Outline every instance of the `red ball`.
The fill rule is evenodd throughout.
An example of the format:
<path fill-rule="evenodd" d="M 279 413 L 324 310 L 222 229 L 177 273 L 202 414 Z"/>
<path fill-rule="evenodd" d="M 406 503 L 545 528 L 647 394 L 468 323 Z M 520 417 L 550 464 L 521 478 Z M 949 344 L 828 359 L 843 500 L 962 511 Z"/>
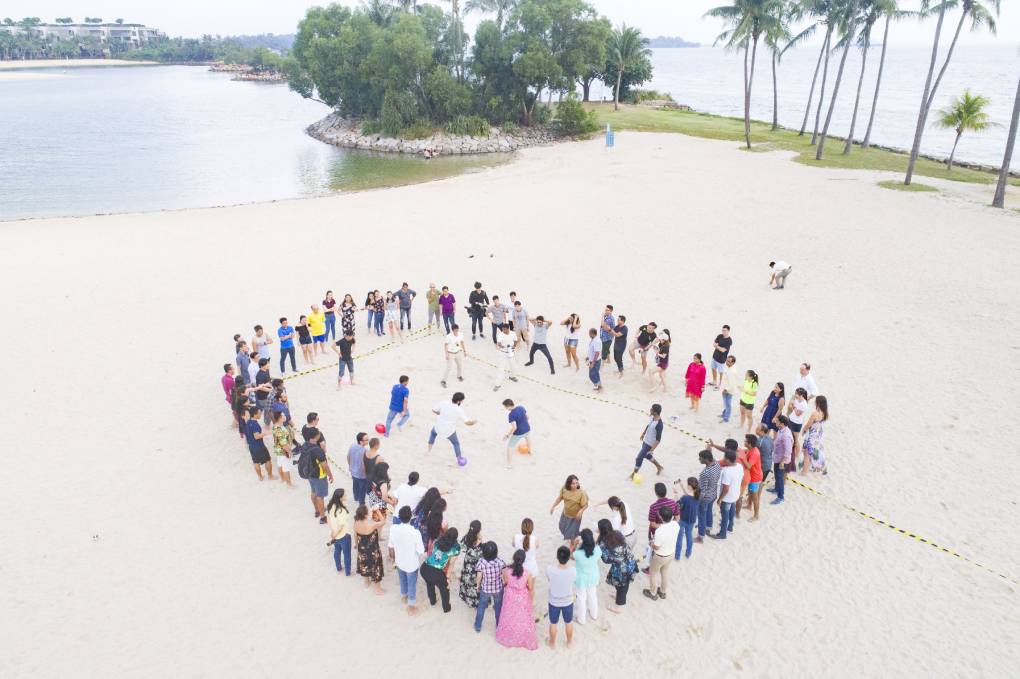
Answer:
<path fill-rule="evenodd" d="M 375 425 L 375 431 L 380 434 L 385 434 L 386 430 L 386 428 L 384 424 L 379 423 Z"/>

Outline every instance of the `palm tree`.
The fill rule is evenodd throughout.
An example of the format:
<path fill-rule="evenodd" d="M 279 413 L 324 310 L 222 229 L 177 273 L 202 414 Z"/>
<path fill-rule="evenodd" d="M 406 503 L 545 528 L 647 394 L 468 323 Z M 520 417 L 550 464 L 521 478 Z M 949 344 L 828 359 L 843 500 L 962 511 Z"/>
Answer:
<path fill-rule="evenodd" d="M 947 162 L 948 170 L 951 172 L 956 149 L 964 131 L 980 132 L 996 124 L 991 122 L 985 108 L 991 100 L 981 95 L 972 95 L 968 89 L 961 96 L 952 100 L 948 106 L 938 111 L 939 118 L 935 121 L 935 126 L 945 129 L 952 129 L 956 131 L 956 136 L 952 150 Z"/>
<path fill-rule="evenodd" d="M 823 155 L 824 147 L 835 106 L 846 62 L 860 18 L 857 13 L 860 0 L 849 0 L 846 4 L 838 8 L 840 30 L 843 35 L 842 41 L 844 45 L 825 121 L 818 143 L 816 151 L 816 160 L 821 160 Z"/>
<path fill-rule="evenodd" d="M 516 4 L 516 0 L 466 0 L 465 5 L 465 13 L 479 12 L 485 14 L 495 13 L 497 27 L 502 31 L 504 17 L 510 12 Z"/>
<path fill-rule="evenodd" d="M 463 44 L 463 31 L 460 16 L 460 0 L 448 0 L 451 5 L 451 14 L 453 18 L 453 30 L 455 31 L 456 41 L 455 47 L 456 53 L 456 66 L 458 82 L 463 83 L 463 78 L 464 64 L 463 59 L 464 53 Z"/>
<path fill-rule="evenodd" d="M 1020 80 L 1018 80 L 1018 84 L 1007 141 L 1005 149 L 1003 162 L 1001 167 L 993 200 L 992 207 L 1003 208 L 1004 206 L 1005 190 L 1009 174 L 1011 161 L 1018 128 L 1018 122 L 1020 122 Z"/>
<path fill-rule="evenodd" d="M 364 10 L 373 23 L 381 27 L 388 26 L 392 21 L 395 7 L 384 0 L 367 0 L 363 5 Z"/>
<path fill-rule="evenodd" d="M 804 118 L 798 136 L 804 136 L 811 109 L 818 73 L 822 65 L 823 55 L 826 59 L 825 63 L 827 73 L 827 56 L 829 48 L 832 27 L 827 20 L 829 12 L 829 0 L 801 0 L 798 11 L 801 16 L 806 15 L 817 16 L 817 20 L 806 28 L 790 42 L 797 42 L 812 35 L 817 29 L 819 25 L 826 25 L 826 30 L 814 72 L 809 93 L 809 98 L 805 108 Z M 824 85 L 825 77 L 823 73 L 823 87 L 822 91 L 824 96 Z"/>
<path fill-rule="evenodd" d="M 786 51 L 792 47 L 795 43 L 790 30 L 790 22 L 798 20 L 800 8 L 797 4 L 782 1 L 774 3 L 773 8 L 777 14 L 774 21 L 765 32 L 765 43 L 770 48 L 771 56 L 771 67 L 773 90 L 773 118 L 771 130 L 778 130 L 778 96 L 777 65 Z"/>
<path fill-rule="evenodd" d="M 632 68 L 643 59 L 651 57 L 651 51 L 648 47 L 649 40 L 643 36 L 640 29 L 622 24 L 620 29 L 614 29 L 608 45 L 608 57 L 615 66 L 617 71 L 617 81 L 614 96 L 614 110 L 618 110 L 623 75 L 627 70 Z"/>
<path fill-rule="evenodd" d="M 938 5 L 938 18 L 931 60 L 926 80 L 904 183 L 906 186 L 911 183 L 913 174 L 929 112 L 939 85 L 948 67 L 964 23 L 969 16 L 971 20 L 971 29 L 975 31 L 985 25 L 993 35 L 997 32 L 995 18 L 999 13 L 1001 0 L 988 0 L 991 5 L 992 11 L 983 4 L 984 0 L 942 0 Z M 933 84 L 932 79 L 937 58 L 940 36 L 946 9 L 957 6 L 961 7 L 961 15 L 944 61 Z M 922 10 L 930 9 L 930 0 L 922 0 Z"/>
<path fill-rule="evenodd" d="M 844 147 L 843 154 L 848 156 L 851 152 L 865 73 L 866 71 L 867 59 L 871 44 L 871 32 L 876 22 L 884 13 L 887 17 L 886 30 L 888 29 L 888 17 L 895 7 L 894 0 L 862 0 L 862 26 L 858 43 L 861 48 L 862 56 L 861 66 L 849 132 Z M 885 45 L 883 41 L 883 56 L 885 51 Z"/>
<path fill-rule="evenodd" d="M 778 13 L 775 8 L 780 0 L 733 0 L 734 4 L 712 8 L 704 16 L 723 19 L 732 27 L 717 36 L 715 43 L 725 41 L 728 49 L 744 49 L 744 117 L 745 141 L 747 148 L 751 148 L 750 133 L 750 105 L 757 46 L 762 35 L 775 28 Z M 750 56 L 750 67 L 747 63 Z"/>
<path fill-rule="evenodd" d="M 885 13 L 885 20 L 879 65 L 868 125 L 861 148 L 866 150 L 870 145 L 870 140 L 873 127 L 884 67 L 890 24 L 891 20 L 900 18 L 909 15 L 915 15 L 915 13 L 899 10 L 897 6 L 897 0 L 883 0 L 888 7 Z"/>

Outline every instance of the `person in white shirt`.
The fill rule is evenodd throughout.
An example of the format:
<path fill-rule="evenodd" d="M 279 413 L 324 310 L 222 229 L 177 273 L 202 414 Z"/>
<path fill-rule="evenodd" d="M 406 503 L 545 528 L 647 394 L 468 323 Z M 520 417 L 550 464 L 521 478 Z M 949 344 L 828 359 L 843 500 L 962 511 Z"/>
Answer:
<path fill-rule="evenodd" d="M 742 392 L 743 383 L 742 377 L 735 368 L 736 359 L 732 355 L 727 357 L 720 381 L 722 386 L 723 411 L 720 415 L 720 421 L 724 423 L 728 423 L 732 412 L 732 401 L 735 396 L 739 399 Z"/>
<path fill-rule="evenodd" d="M 256 383 L 256 375 L 259 369 L 259 362 L 260 358 L 258 352 L 254 351 L 249 354 L 250 361 L 248 368 L 249 384 L 254 387 Z"/>
<path fill-rule="evenodd" d="M 665 599 L 667 593 L 669 568 L 674 560 L 674 553 L 679 535 L 680 525 L 674 521 L 673 511 L 668 507 L 659 507 L 659 514 L 660 523 L 654 532 L 650 544 L 652 552 L 649 567 L 649 588 L 643 590 L 643 594 L 652 600 Z"/>
<path fill-rule="evenodd" d="M 716 539 L 726 539 L 728 532 L 733 530 L 736 503 L 739 501 L 744 470 L 743 465 L 737 463 L 737 443 L 733 440 L 727 440 L 725 456 L 728 466 L 722 467 L 718 500 L 721 512 L 720 528 L 718 533 L 710 535 Z"/>
<path fill-rule="evenodd" d="M 810 372 L 811 368 L 810 363 L 804 362 L 799 366 L 799 376 L 794 386 L 794 390 L 801 388 L 805 389 L 809 403 L 819 393 L 818 388 L 814 379 Z"/>
<path fill-rule="evenodd" d="M 790 464 L 787 471 L 794 473 L 797 469 L 797 458 L 801 450 L 802 436 L 802 430 L 804 422 L 810 414 L 808 392 L 802 387 L 797 387 L 794 394 L 787 407 L 787 415 L 789 422 L 789 428 L 793 436 L 793 452 Z M 805 454 L 804 466 L 807 467 L 807 460 Z"/>
<path fill-rule="evenodd" d="M 461 405 L 465 398 L 463 392 L 455 392 L 452 397 L 451 401 L 438 404 L 432 411 L 438 416 L 428 438 L 428 452 L 430 452 L 437 438 L 441 436 L 451 442 L 459 465 L 464 466 L 468 461 L 463 457 L 457 433 L 457 429 L 459 425 L 473 426 L 476 420 L 469 420 Z"/>
<path fill-rule="evenodd" d="M 395 563 L 399 579 L 402 602 L 407 603 L 407 615 L 413 615 L 417 613 L 416 602 L 416 592 L 418 573 L 421 558 L 425 551 L 420 531 L 411 525 L 412 509 L 405 505 L 398 512 L 399 524 L 392 527 L 389 537 L 389 545 L 394 553 Z"/>
<path fill-rule="evenodd" d="M 394 493 L 397 501 L 395 507 L 398 515 L 394 517 L 393 524 L 400 524 L 399 511 L 402 507 L 408 506 L 413 510 L 425 495 L 427 489 L 417 484 L 420 478 L 418 471 L 412 471 L 408 476 L 407 482 L 399 486 Z"/>
<path fill-rule="evenodd" d="M 589 379 L 594 384 L 593 391 L 601 391 L 602 388 L 600 376 L 600 370 L 602 362 L 602 344 L 598 337 L 598 331 L 594 328 L 589 329 L 589 344 L 586 356 L 586 361 L 589 371 Z"/>
<path fill-rule="evenodd" d="M 442 388 L 446 388 L 448 378 L 452 364 L 456 365 L 458 381 L 463 381 L 462 372 L 462 365 L 463 357 L 466 356 L 466 348 L 462 337 L 459 333 L 459 325 L 453 324 L 451 327 L 451 332 L 445 337 L 444 344 L 444 354 L 446 362 L 446 368 L 441 383 Z"/>
<path fill-rule="evenodd" d="M 781 260 L 771 261 L 769 266 L 772 271 L 769 283 L 773 289 L 783 289 L 785 286 L 785 280 L 792 270 L 792 266 L 786 262 Z"/>
<path fill-rule="evenodd" d="M 596 507 L 608 505 L 611 511 L 610 521 L 613 529 L 619 531 L 623 536 L 628 546 L 633 549 L 636 542 L 637 534 L 635 529 L 634 518 L 630 511 L 629 505 L 616 496 L 610 496 L 607 501 L 597 504 Z"/>
<path fill-rule="evenodd" d="M 508 375 L 509 379 L 514 382 L 519 381 L 515 374 L 514 361 L 514 352 L 518 343 L 516 338 L 510 331 L 509 325 L 504 323 L 500 327 L 500 331 L 497 336 L 497 346 L 499 353 L 497 379 L 492 391 L 498 391 L 502 385 L 504 376 Z"/>

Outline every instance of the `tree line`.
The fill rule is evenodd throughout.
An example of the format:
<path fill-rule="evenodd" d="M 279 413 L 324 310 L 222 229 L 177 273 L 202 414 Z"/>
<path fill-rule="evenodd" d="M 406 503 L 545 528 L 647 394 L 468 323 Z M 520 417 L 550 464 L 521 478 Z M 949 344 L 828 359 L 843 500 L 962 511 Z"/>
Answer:
<path fill-rule="evenodd" d="M 891 22 L 907 18 L 923 21 L 936 19 L 930 63 L 926 75 L 904 181 L 908 186 L 912 180 L 924 133 L 927 129 L 935 96 L 953 57 L 963 27 L 969 23 L 972 31 L 985 30 L 995 33 L 1000 0 L 923 0 L 918 12 L 901 11 L 896 0 L 735 0 L 730 4 L 710 9 L 705 15 L 722 20 L 729 25 L 715 42 L 743 52 L 744 143 L 751 148 L 750 105 L 759 46 L 767 50 L 771 63 L 773 110 L 772 129 L 778 129 L 778 66 L 783 55 L 805 38 L 820 32 L 822 40 L 799 133 L 802 137 L 812 122 L 811 145 L 816 146 L 815 157 L 821 161 L 828 137 L 848 58 L 853 48 L 859 50 L 861 67 L 855 90 L 852 115 L 841 153 L 850 155 L 856 142 L 863 149 L 869 148 L 879 97 Z M 984 111 L 989 99 L 966 91 L 937 113 L 933 124 L 956 131 L 953 150 L 947 162 L 951 171 L 957 144 L 965 131 L 980 131 L 993 125 Z M 865 75 L 876 29 L 879 25 L 883 27 L 876 82 L 871 98 L 870 111 L 863 139 L 856 139 Z M 997 189 L 993 204 L 1002 207 L 1020 109 L 1020 88 L 1019 84 Z M 957 13 L 955 28 L 950 43 L 942 54 L 941 38 L 946 15 Z M 830 57 L 839 58 L 825 104 L 830 73 Z M 792 25 L 805 23 L 807 27 L 794 35 Z"/>
<path fill-rule="evenodd" d="M 450 0 L 445 7 L 410 1 L 371 0 L 356 10 L 337 4 L 309 9 L 299 25 L 290 56 L 283 65 L 291 88 L 305 97 L 321 101 L 344 115 L 375 121 L 387 135 L 415 125 L 434 125 L 469 120 L 474 124 L 529 125 L 548 122 L 552 107 L 539 101 L 542 94 L 568 96 L 559 108 L 568 108 L 578 132 L 593 129 L 594 117 L 580 112 L 580 101 L 588 101 L 593 82 L 602 81 L 613 91 L 616 102 L 627 99 L 638 86 L 651 78 L 652 68 L 647 41 L 635 27 L 614 27 L 584 0 L 466 0 Z M 472 37 L 464 30 L 463 13 L 476 12 L 485 15 Z M 580 100 L 572 98 L 575 87 L 581 90 Z"/>

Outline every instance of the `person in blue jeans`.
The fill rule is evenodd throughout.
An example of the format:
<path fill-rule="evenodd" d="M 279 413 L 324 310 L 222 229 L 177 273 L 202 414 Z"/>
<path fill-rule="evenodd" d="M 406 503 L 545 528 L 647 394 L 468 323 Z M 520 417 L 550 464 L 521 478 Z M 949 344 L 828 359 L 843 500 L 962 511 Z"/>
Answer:
<path fill-rule="evenodd" d="M 409 615 L 417 614 L 416 600 L 417 583 L 421 558 L 425 552 L 421 533 L 411 525 L 412 511 L 410 506 L 404 505 L 398 512 L 399 523 L 395 524 L 391 529 L 389 540 L 389 546 L 392 551 L 398 576 L 402 601 L 408 605 L 407 611 Z"/>
<path fill-rule="evenodd" d="M 698 502 L 698 535 L 697 542 L 702 542 L 706 533 L 710 534 L 713 521 L 712 508 L 716 500 L 721 469 L 719 463 L 714 460 L 711 450 L 706 449 L 699 452 L 699 461 L 705 466 L 698 478 L 699 495 Z"/>
<path fill-rule="evenodd" d="M 732 531 L 734 527 L 735 506 L 739 500 L 744 470 L 743 466 L 737 463 L 737 452 L 735 446 L 737 442 L 733 441 L 734 447 L 730 447 L 730 440 L 728 440 L 724 458 L 729 465 L 722 467 L 719 484 L 720 525 L 719 532 L 710 536 L 716 539 L 726 539 L 728 532 Z"/>
<path fill-rule="evenodd" d="M 482 546 L 482 557 L 478 562 L 476 568 L 479 596 L 475 617 L 474 630 L 480 633 L 486 611 L 491 603 L 494 609 L 495 621 L 498 626 L 502 605 L 504 585 L 501 574 L 507 565 L 498 555 L 498 548 L 495 542 L 489 541 Z"/>
<path fill-rule="evenodd" d="M 296 353 L 294 343 L 295 332 L 293 328 L 289 326 L 287 317 L 281 317 L 279 320 L 278 336 L 280 341 L 280 370 L 281 374 L 285 373 L 286 360 L 289 355 L 293 373 L 297 372 L 296 365 Z"/>
<path fill-rule="evenodd" d="M 398 384 L 394 385 L 391 391 L 391 397 L 385 427 L 385 437 L 389 437 L 393 420 L 400 415 L 397 425 L 398 430 L 404 426 L 410 417 L 408 408 L 409 394 L 409 390 L 407 386 L 410 378 L 406 375 L 401 375 L 398 380 Z"/>
<path fill-rule="evenodd" d="M 351 576 L 351 553 L 350 514 L 343 501 L 345 494 L 344 489 L 338 488 L 334 492 L 326 509 L 326 513 L 331 535 L 330 543 L 334 548 L 333 555 L 336 568 L 338 574 L 342 568 L 346 576 Z"/>
<path fill-rule="evenodd" d="M 773 472 L 775 479 L 775 487 L 766 490 L 771 493 L 775 493 L 777 497 L 770 503 L 777 506 L 785 501 L 785 472 L 787 464 L 792 460 L 793 438 L 789 420 L 785 415 L 780 415 L 776 422 L 777 428 L 773 446 Z"/>
<path fill-rule="evenodd" d="M 700 492 L 697 477 L 687 477 L 686 485 L 683 489 L 683 494 L 678 501 L 680 530 L 676 544 L 675 553 L 675 560 L 680 560 L 684 547 L 684 542 L 686 538 L 686 551 L 684 556 L 689 559 L 693 549 L 693 529 L 698 516 Z"/>
<path fill-rule="evenodd" d="M 721 375 L 723 408 L 720 418 L 723 423 L 728 423 L 732 413 L 732 402 L 735 395 L 740 396 L 742 392 L 742 380 L 734 368 L 736 360 L 734 356 L 728 356 L 725 362 L 723 371 Z"/>

